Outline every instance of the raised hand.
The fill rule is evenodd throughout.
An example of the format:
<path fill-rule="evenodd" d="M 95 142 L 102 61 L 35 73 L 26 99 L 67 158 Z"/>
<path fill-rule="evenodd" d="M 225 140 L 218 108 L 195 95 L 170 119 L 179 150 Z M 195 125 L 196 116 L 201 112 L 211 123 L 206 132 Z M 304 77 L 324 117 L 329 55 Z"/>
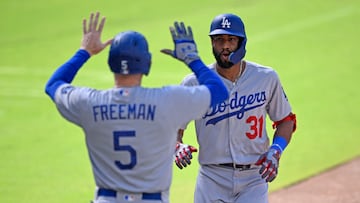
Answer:
<path fill-rule="evenodd" d="M 83 37 L 81 43 L 81 47 L 79 48 L 86 50 L 90 55 L 94 55 L 100 52 L 107 46 L 111 44 L 112 40 L 111 38 L 104 43 L 101 42 L 101 35 L 105 22 L 106 18 L 104 16 L 101 20 L 99 24 L 99 21 L 100 13 L 98 12 L 97 11 L 94 18 L 94 13 L 90 14 L 89 22 L 88 23 L 86 19 L 83 19 Z"/>
<path fill-rule="evenodd" d="M 174 26 L 175 27 L 170 27 L 170 30 L 175 47 L 174 50 L 166 49 L 162 49 L 161 52 L 165 54 L 169 55 L 187 64 L 188 65 L 192 62 L 198 59 L 199 59 L 197 48 L 193 38 L 192 28 L 188 25 L 187 30 L 183 22 L 179 23 L 175 21 Z"/>

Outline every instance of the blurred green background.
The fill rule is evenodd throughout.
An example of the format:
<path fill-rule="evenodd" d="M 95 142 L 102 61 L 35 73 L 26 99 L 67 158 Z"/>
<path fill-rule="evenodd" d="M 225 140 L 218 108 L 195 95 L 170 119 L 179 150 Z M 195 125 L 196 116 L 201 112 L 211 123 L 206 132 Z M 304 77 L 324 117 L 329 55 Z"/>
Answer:
<path fill-rule="evenodd" d="M 213 63 L 213 58 L 208 34 L 210 23 L 214 16 L 223 13 L 235 13 L 243 18 L 248 38 L 246 60 L 252 61 L 273 67 L 279 74 L 283 85 L 298 119 L 298 129 L 282 158 L 279 176 L 270 186 L 270 192 L 282 188 L 319 173 L 335 165 L 343 163 L 360 155 L 360 139 L 359 112 L 360 96 L 358 91 L 360 71 L 359 53 L 358 49 L 359 43 L 360 2 L 355 0 L 343 1 L 328 1 L 314 0 L 310 2 L 297 0 L 249 1 L 236 0 L 194 1 L 189 0 L 177 1 L 154 0 L 150 1 L 132 1 L 110 0 L 104 1 L 36 0 L 32 1 L 18 0 L 1 0 L 0 5 L 0 134 L 0 202 L 60 202 L 88 202 L 93 198 L 94 184 L 89 161 L 81 129 L 63 119 L 58 113 L 54 105 L 44 92 L 44 85 L 54 70 L 72 56 L 79 47 L 82 34 L 82 19 L 88 17 L 91 11 L 99 11 L 108 18 L 101 39 L 105 40 L 124 30 L 135 30 L 144 34 L 149 41 L 153 59 L 150 75 L 144 79 L 143 84 L 152 87 L 179 83 L 184 76 L 190 72 L 183 64 L 161 53 L 160 48 L 174 48 L 168 28 L 176 19 L 192 26 L 201 57 L 207 63 Z M 113 78 L 106 64 L 107 50 L 88 61 L 84 68 L 79 72 L 73 84 L 104 89 L 113 87 Z M 174 167 L 174 177 L 171 190 L 171 203 L 192 202 L 195 181 L 198 168 L 196 156 L 192 165 L 181 171 Z M 185 142 L 197 145 L 192 125 L 185 136 Z M 269 122 L 268 131 L 273 132 Z"/>

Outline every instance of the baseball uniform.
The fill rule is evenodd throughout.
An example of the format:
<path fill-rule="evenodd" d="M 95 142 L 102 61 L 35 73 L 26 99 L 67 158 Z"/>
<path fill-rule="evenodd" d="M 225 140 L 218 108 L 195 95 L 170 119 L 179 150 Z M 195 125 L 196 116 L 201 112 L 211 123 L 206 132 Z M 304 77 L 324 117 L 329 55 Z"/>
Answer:
<path fill-rule="evenodd" d="M 257 202 L 267 202 L 267 185 L 259 174 L 259 167 L 253 165 L 259 158 L 259 156 L 267 151 L 269 146 L 269 138 L 266 131 L 266 115 L 273 121 L 278 121 L 290 114 L 292 109 L 284 92 L 277 73 L 271 68 L 260 65 L 253 62 L 246 61 L 246 67 L 240 78 L 233 82 L 221 77 L 229 92 L 229 99 L 226 101 L 208 109 L 201 119 L 194 120 L 199 148 L 199 162 L 201 166 L 197 181 L 195 196 L 195 203 L 210 202 Z M 189 86 L 199 84 L 193 74 L 185 77 L 182 84 Z M 235 163 L 241 165 L 246 165 L 244 169 L 235 169 L 222 165 L 227 163 Z M 216 74 L 215 63 L 209 66 Z"/>

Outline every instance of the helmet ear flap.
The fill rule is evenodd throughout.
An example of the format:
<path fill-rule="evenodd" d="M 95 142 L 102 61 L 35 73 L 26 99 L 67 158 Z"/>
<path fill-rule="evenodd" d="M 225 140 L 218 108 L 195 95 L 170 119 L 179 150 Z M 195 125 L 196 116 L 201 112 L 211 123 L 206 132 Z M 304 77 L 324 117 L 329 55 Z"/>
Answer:
<path fill-rule="evenodd" d="M 245 38 L 239 38 L 243 40 L 239 41 L 238 49 L 230 54 L 229 58 L 230 62 L 233 62 L 231 63 L 235 64 L 241 61 L 244 57 L 246 53 L 246 47 L 245 49 L 247 39 Z"/>

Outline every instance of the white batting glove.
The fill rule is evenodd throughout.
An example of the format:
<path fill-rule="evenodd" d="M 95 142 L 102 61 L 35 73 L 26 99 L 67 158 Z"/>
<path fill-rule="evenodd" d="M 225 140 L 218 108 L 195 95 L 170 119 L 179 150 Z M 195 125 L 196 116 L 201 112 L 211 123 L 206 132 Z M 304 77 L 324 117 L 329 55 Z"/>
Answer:
<path fill-rule="evenodd" d="M 175 162 L 175 164 L 179 167 L 177 168 L 183 169 L 183 167 L 187 167 L 186 166 L 191 164 L 192 154 L 192 152 L 197 152 L 197 149 L 194 147 L 190 145 L 184 144 L 179 142 L 176 144 L 176 148 L 174 156 Z"/>
<path fill-rule="evenodd" d="M 260 157 L 256 163 L 254 164 L 259 165 L 261 165 L 259 172 L 261 174 L 262 178 L 266 180 L 266 182 L 272 182 L 276 177 L 278 173 L 279 161 L 281 152 L 279 150 L 272 148 L 270 148 L 267 152 L 260 156 Z"/>

